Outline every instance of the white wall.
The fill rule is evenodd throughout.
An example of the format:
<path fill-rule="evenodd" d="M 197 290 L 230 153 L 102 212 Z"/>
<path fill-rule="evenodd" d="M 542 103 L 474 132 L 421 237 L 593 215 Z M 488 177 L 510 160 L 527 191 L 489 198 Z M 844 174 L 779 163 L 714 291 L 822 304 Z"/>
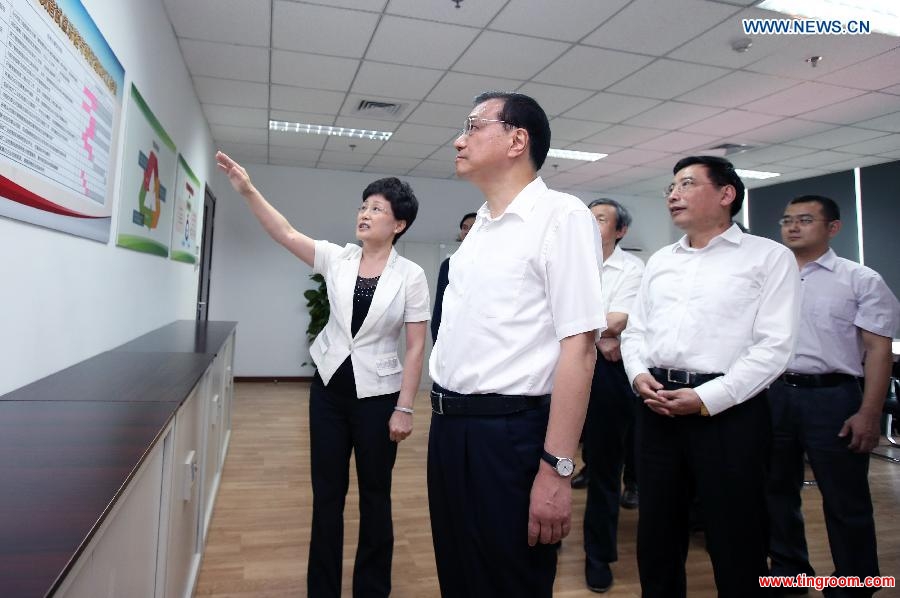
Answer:
<path fill-rule="evenodd" d="M 309 320 L 302 292 L 311 286 L 311 269 L 269 239 L 223 175 L 217 173 L 210 184 L 218 198 L 215 230 L 209 318 L 241 322 L 235 357 L 235 376 L 311 376 L 313 367 L 299 365 L 309 360 L 305 331 Z M 247 164 L 247 168 L 256 186 L 294 226 L 313 237 L 341 244 L 354 241 L 355 214 L 365 185 L 383 175 Z M 404 177 L 413 187 L 420 204 L 417 220 L 396 246 L 401 254 L 407 253 L 424 267 L 432 289 L 441 255 L 440 244 L 452 244 L 458 231 L 459 218 L 467 212 L 474 211 L 484 202 L 480 193 L 474 186 L 462 181 Z M 672 241 L 674 233 L 663 200 L 617 196 L 632 212 L 634 223 L 626 238 L 626 246 L 640 246 L 645 250 L 637 254 L 645 260 L 658 248 Z M 421 261 L 427 253 L 419 244 L 434 244 L 436 263 L 431 269 Z M 582 196 L 586 203 L 595 197 Z"/>
<path fill-rule="evenodd" d="M 194 318 L 198 274 L 192 266 L 115 247 L 113 239 L 106 245 L 0 217 L 0 325 L 0 395 L 108 349 L 176 319 Z M 133 81 L 200 180 L 208 181 L 214 165 L 212 139 L 161 0 L 82 0 L 126 71 L 125 108 Z M 125 136 L 120 136 L 118 171 L 121 167 L 121 143 Z M 113 213 L 113 238 L 117 213 Z"/>

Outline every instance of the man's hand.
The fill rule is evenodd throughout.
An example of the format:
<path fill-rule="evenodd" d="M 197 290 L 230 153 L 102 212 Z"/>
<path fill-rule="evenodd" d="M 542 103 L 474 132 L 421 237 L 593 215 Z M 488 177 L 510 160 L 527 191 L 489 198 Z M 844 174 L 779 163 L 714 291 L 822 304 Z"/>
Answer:
<path fill-rule="evenodd" d="M 693 388 L 682 388 L 675 390 L 660 390 L 657 394 L 665 401 L 664 405 L 668 415 L 673 416 L 679 416 L 696 414 L 700 412 L 702 403 L 700 397 Z"/>
<path fill-rule="evenodd" d="M 597 341 L 596 345 L 602 356 L 609 362 L 616 362 L 621 361 L 620 340 L 617 338 L 602 337 Z"/>
<path fill-rule="evenodd" d="M 880 413 L 870 414 L 860 411 L 846 419 L 838 435 L 839 437 L 844 438 L 849 434 L 851 438 L 848 449 L 857 453 L 869 453 L 878 443 L 880 435 Z"/>
<path fill-rule="evenodd" d="M 534 546 L 539 542 L 543 544 L 554 544 L 569 534 L 571 522 L 571 486 L 569 478 L 560 477 L 548 464 L 541 462 L 531 490 L 528 527 L 528 546 Z"/>

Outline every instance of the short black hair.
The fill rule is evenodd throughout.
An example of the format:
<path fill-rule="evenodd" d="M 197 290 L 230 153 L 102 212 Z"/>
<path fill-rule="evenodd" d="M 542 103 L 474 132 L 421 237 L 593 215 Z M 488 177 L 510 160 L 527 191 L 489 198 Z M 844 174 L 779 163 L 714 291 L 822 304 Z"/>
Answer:
<path fill-rule="evenodd" d="M 703 155 L 699 156 L 689 156 L 678 161 L 673 169 L 673 174 L 677 174 L 682 169 L 695 164 L 700 164 L 706 167 L 709 176 L 712 182 L 720 188 L 727 185 L 733 186 L 735 190 L 735 198 L 730 207 L 730 214 L 733 218 L 741 209 L 745 193 L 745 186 L 740 177 L 736 172 L 732 163 L 726 159 L 716 156 Z"/>
<path fill-rule="evenodd" d="M 840 220 L 840 210 L 838 204 L 832 199 L 824 196 L 816 195 L 804 195 L 795 198 L 789 201 L 788 205 L 813 202 L 818 203 L 821 207 L 822 212 L 828 222 L 836 221 Z"/>
<path fill-rule="evenodd" d="M 387 177 L 371 182 L 364 190 L 362 194 L 363 201 L 373 195 L 382 195 L 390 204 L 395 219 L 405 221 L 406 225 L 403 230 L 395 235 L 392 243 L 395 244 L 399 238 L 409 230 L 415 220 L 418 210 L 418 202 L 409 184 L 402 181 L 395 177 Z"/>
<path fill-rule="evenodd" d="M 477 213 L 473 212 L 472 212 L 465 214 L 462 218 L 459 223 L 459 228 L 461 229 L 466 220 L 470 218 L 477 218 Z"/>
<path fill-rule="evenodd" d="M 492 99 L 499 99 L 505 102 L 497 117 L 509 126 L 523 128 L 528 132 L 530 157 L 536 171 L 542 167 L 550 147 L 551 132 L 548 119 L 545 112 L 536 100 L 526 95 L 512 92 L 488 91 L 478 95 L 474 101 L 474 105 L 478 105 Z"/>

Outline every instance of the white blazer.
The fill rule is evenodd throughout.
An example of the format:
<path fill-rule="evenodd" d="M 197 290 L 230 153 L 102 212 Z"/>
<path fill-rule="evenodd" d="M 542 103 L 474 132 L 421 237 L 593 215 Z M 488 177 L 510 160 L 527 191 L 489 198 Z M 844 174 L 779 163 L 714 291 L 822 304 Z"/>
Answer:
<path fill-rule="evenodd" d="M 357 396 L 361 398 L 392 393 L 400 390 L 403 367 L 398 355 L 398 344 L 404 323 L 426 321 L 430 318 L 428 287 L 423 268 L 402 257 L 393 249 L 377 285 L 370 308 L 354 339 L 351 333 L 354 291 L 362 253 L 362 248 L 352 243 L 343 247 L 318 239 L 315 244 L 314 272 L 322 274 L 325 278 L 330 306 L 329 320 L 310 348 L 311 356 L 325 385 L 340 366 L 350 355 L 356 384 Z"/>

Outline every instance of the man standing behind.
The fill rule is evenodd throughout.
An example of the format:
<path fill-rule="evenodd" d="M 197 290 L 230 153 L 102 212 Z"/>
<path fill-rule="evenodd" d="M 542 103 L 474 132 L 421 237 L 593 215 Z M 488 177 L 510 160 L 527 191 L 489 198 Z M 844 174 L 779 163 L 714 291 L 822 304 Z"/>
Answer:
<path fill-rule="evenodd" d="M 631 217 L 626 208 L 614 200 L 605 198 L 592 201 L 588 206 L 595 217 L 601 235 L 603 252 L 602 279 L 603 306 L 606 312 L 606 328 L 597 342 L 598 355 L 593 377 L 584 433 L 584 457 L 590 468 L 584 523 L 585 575 L 587 587 L 596 592 L 605 592 L 612 584 L 613 578 L 609 563 L 617 561 L 617 531 L 622 471 L 626 453 L 635 449 L 626 442 L 634 437 L 629 433 L 634 428 L 637 399 L 629 382 L 622 363 L 619 337 L 625 328 L 641 281 L 644 265 L 640 259 L 622 250 L 619 244 L 631 223 Z"/>
<path fill-rule="evenodd" d="M 435 301 L 433 309 L 433 315 L 430 323 L 433 342 L 437 341 L 442 314 L 442 305 L 444 292 L 449 281 L 449 265 L 450 259 L 448 256 L 440 265 L 436 286 Z M 475 221 L 476 217 L 476 213 L 468 213 L 464 215 L 459 224 L 460 231 L 458 237 L 460 244 L 464 240 Z"/>
<path fill-rule="evenodd" d="M 520 94 L 491 92 L 479 96 L 455 145 L 457 175 L 477 186 L 486 197 L 467 239 L 450 259 L 451 278 L 444 294 L 441 330 L 430 360 L 433 411 L 428 452 L 428 490 L 435 555 L 442 596 L 446 598 L 492 596 L 551 597 L 556 568 L 555 544 L 570 530 L 572 460 L 584 420 L 596 352 L 594 345 L 595 330 L 605 328 L 600 285 L 601 243 L 591 213 L 578 198 L 549 190 L 537 173 L 550 147 L 550 130 L 546 114 L 532 98 Z"/>
<path fill-rule="evenodd" d="M 822 495 L 826 526 L 835 569 L 833 576 L 879 576 L 874 519 L 868 480 L 869 453 L 878 443 L 882 410 L 891 373 L 891 341 L 900 321 L 900 305 L 879 274 L 869 268 L 837 256 L 828 243 L 841 229 L 839 208 L 831 198 L 809 195 L 795 198 L 787 206 L 780 221 L 782 240 L 794 253 L 801 277 L 801 314 L 796 352 L 786 371 L 769 389 L 773 423 L 772 467 L 767 491 L 771 522 L 771 570 L 773 575 L 814 574 L 808 558 L 800 494 L 804 473 L 803 455 L 805 451 Z M 871 596 L 872 589 L 836 588 L 824 591 L 827 596 Z M 864 391 L 860 389 L 859 377 L 865 377 Z"/>
<path fill-rule="evenodd" d="M 792 254 L 780 244 L 742 232 L 731 220 L 740 209 L 745 187 L 729 161 L 715 156 L 682 158 L 674 167 L 674 180 L 665 191 L 672 222 L 686 233 L 677 243 L 659 250 L 648 261 L 635 305 L 622 338 L 622 352 L 628 376 L 644 403 L 638 414 L 640 510 L 637 553 L 643 598 L 686 596 L 685 563 L 689 541 L 688 514 L 694 487 L 701 502 L 707 542 L 719 595 L 733 597 L 763 595 L 757 576 L 767 575 L 768 536 L 765 491 L 771 424 L 765 388 L 784 370 L 791 356 L 798 321 L 799 278 Z"/>

